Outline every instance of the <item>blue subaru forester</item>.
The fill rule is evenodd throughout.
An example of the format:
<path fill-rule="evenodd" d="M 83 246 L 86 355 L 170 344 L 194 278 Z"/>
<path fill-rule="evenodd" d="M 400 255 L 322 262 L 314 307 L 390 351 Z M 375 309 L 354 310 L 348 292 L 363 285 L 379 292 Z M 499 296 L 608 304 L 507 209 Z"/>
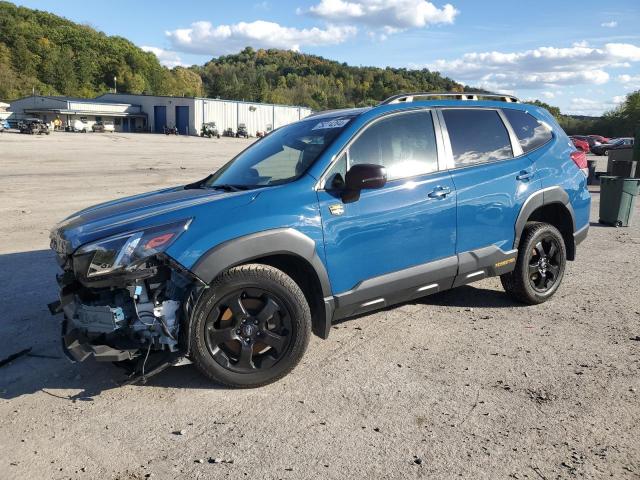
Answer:
<path fill-rule="evenodd" d="M 589 225 L 590 196 L 586 186 L 585 159 L 546 110 L 518 102 L 514 97 L 482 94 L 415 94 L 396 95 L 375 107 L 324 112 L 283 127 L 258 140 L 216 172 L 195 183 L 121 199 L 85 209 L 64 220 L 51 231 L 51 243 L 61 267 L 59 300 L 49 305 L 53 313 L 63 313 L 63 345 L 69 357 L 79 362 L 88 357 L 129 365 L 133 376 L 190 361 L 215 382 L 234 387 L 258 387 L 283 377 L 300 361 L 312 333 L 327 339 L 332 321 L 421 297 L 492 276 L 499 276 L 507 293 L 520 302 L 535 304 L 548 300 L 560 286 L 567 260 L 574 260 L 578 243 L 585 239 Z"/>

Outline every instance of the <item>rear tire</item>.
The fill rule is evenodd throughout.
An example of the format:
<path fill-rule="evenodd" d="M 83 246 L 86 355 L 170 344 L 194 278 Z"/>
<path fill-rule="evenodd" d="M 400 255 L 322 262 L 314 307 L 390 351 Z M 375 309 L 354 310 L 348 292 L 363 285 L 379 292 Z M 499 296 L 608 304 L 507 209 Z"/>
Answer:
<path fill-rule="evenodd" d="M 311 329 L 311 314 L 304 295 L 299 286 L 283 272 L 273 267 L 260 264 L 248 264 L 232 268 L 217 277 L 201 297 L 194 311 L 190 332 L 192 349 L 191 358 L 198 369 L 212 380 L 229 387 L 242 388 L 259 387 L 276 381 L 288 374 L 300 361 L 308 345 Z"/>
<path fill-rule="evenodd" d="M 512 272 L 500 276 L 501 282 L 508 295 L 519 301 L 530 305 L 543 303 L 552 297 L 560 286 L 566 266 L 566 249 L 563 238 L 558 229 L 551 225 L 544 223 L 531 222 L 526 225 L 520 242 L 516 267 Z"/>

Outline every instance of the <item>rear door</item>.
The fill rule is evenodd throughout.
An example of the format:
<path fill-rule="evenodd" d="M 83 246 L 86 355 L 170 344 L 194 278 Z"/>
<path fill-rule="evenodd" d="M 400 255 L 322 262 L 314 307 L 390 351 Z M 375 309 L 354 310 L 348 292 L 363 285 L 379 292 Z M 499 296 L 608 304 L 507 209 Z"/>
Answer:
<path fill-rule="evenodd" d="M 376 119 L 362 130 L 325 175 L 318 195 L 323 225 L 327 266 L 334 294 L 338 294 L 351 290 L 365 290 L 367 285 L 385 288 L 390 280 L 399 281 L 394 288 L 400 288 L 408 276 L 416 272 L 408 269 L 441 259 L 448 258 L 441 266 L 455 272 L 456 205 L 454 188 L 449 174 L 443 166 L 439 168 L 438 145 L 442 145 L 436 117 L 427 109 L 392 114 Z M 340 191 L 331 187 L 332 181 L 338 174 L 343 179 L 348 168 L 359 163 L 381 164 L 387 168 L 388 182 L 383 188 L 362 191 L 359 199 L 351 203 L 342 203 Z M 386 298 L 372 305 L 373 309 L 390 302 Z M 393 279 L 384 276 L 393 272 L 398 272 Z M 361 301 L 369 294 L 361 292 Z M 404 283 L 406 289 L 411 283 L 414 279 Z M 370 291 L 380 293 L 380 289 Z M 432 288 L 431 284 L 422 286 Z"/>
<path fill-rule="evenodd" d="M 445 127 L 443 131 L 448 152 L 449 168 L 457 193 L 457 254 L 472 252 L 471 257 L 477 258 L 478 250 L 487 247 L 496 247 L 506 253 L 513 249 L 516 219 L 524 202 L 532 193 L 540 188 L 540 182 L 536 178 L 535 164 L 528 158 L 501 110 L 488 108 L 443 108 L 439 112 Z M 489 248 L 484 250 L 480 255 L 500 253 Z"/>

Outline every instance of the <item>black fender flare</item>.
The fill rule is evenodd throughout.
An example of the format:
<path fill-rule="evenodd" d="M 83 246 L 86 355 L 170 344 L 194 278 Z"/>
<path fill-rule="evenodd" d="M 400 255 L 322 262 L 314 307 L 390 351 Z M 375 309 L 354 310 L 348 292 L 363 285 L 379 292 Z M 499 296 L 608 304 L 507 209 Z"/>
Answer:
<path fill-rule="evenodd" d="M 192 271 L 195 275 L 207 284 L 211 283 L 218 275 L 229 268 L 264 256 L 282 254 L 295 255 L 307 261 L 313 268 L 318 276 L 324 297 L 331 296 L 331 288 L 329 278 L 325 267 L 316 251 L 316 244 L 311 238 L 292 228 L 278 228 L 255 233 L 229 240 L 209 250 L 194 264 Z"/>
<path fill-rule="evenodd" d="M 202 281 L 208 285 L 221 273 L 230 268 L 262 257 L 276 255 L 289 255 L 298 257 L 308 263 L 316 273 L 321 289 L 323 298 L 318 300 L 324 307 L 325 312 L 321 319 L 314 319 L 313 331 L 322 338 L 327 338 L 330 330 L 334 307 L 334 302 L 329 277 L 326 269 L 316 250 L 316 242 L 306 235 L 293 228 L 277 228 L 251 234 L 226 241 L 214 247 L 202 255 L 190 270 Z"/>
<path fill-rule="evenodd" d="M 569 213 L 571 218 L 574 232 L 576 231 L 575 215 L 567 192 L 562 188 L 558 186 L 545 188 L 531 194 L 524 202 L 515 223 L 515 234 L 513 248 L 518 248 L 522 233 L 528 220 L 533 212 L 542 206 L 556 203 L 564 206 Z"/>

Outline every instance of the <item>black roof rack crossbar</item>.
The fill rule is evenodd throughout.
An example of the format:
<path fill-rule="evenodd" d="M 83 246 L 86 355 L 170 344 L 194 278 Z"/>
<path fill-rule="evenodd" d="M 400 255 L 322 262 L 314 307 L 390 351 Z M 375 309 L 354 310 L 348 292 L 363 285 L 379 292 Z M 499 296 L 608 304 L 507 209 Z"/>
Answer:
<path fill-rule="evenodd" d="M 416 92 L 414 93 L 404 93 L 395 95 L 388 98 L 381 102 L 380 105 L 393 104 L 407 102 L 412 102 L 420 98 L 434 98 L 443 97 L 458 100 L 468 100 L 475 101 L 483 99 L 490 99 L 512 103 L 518 103 L 519 101 L 517 97 L 511 95 L 476 92 Z"/>

